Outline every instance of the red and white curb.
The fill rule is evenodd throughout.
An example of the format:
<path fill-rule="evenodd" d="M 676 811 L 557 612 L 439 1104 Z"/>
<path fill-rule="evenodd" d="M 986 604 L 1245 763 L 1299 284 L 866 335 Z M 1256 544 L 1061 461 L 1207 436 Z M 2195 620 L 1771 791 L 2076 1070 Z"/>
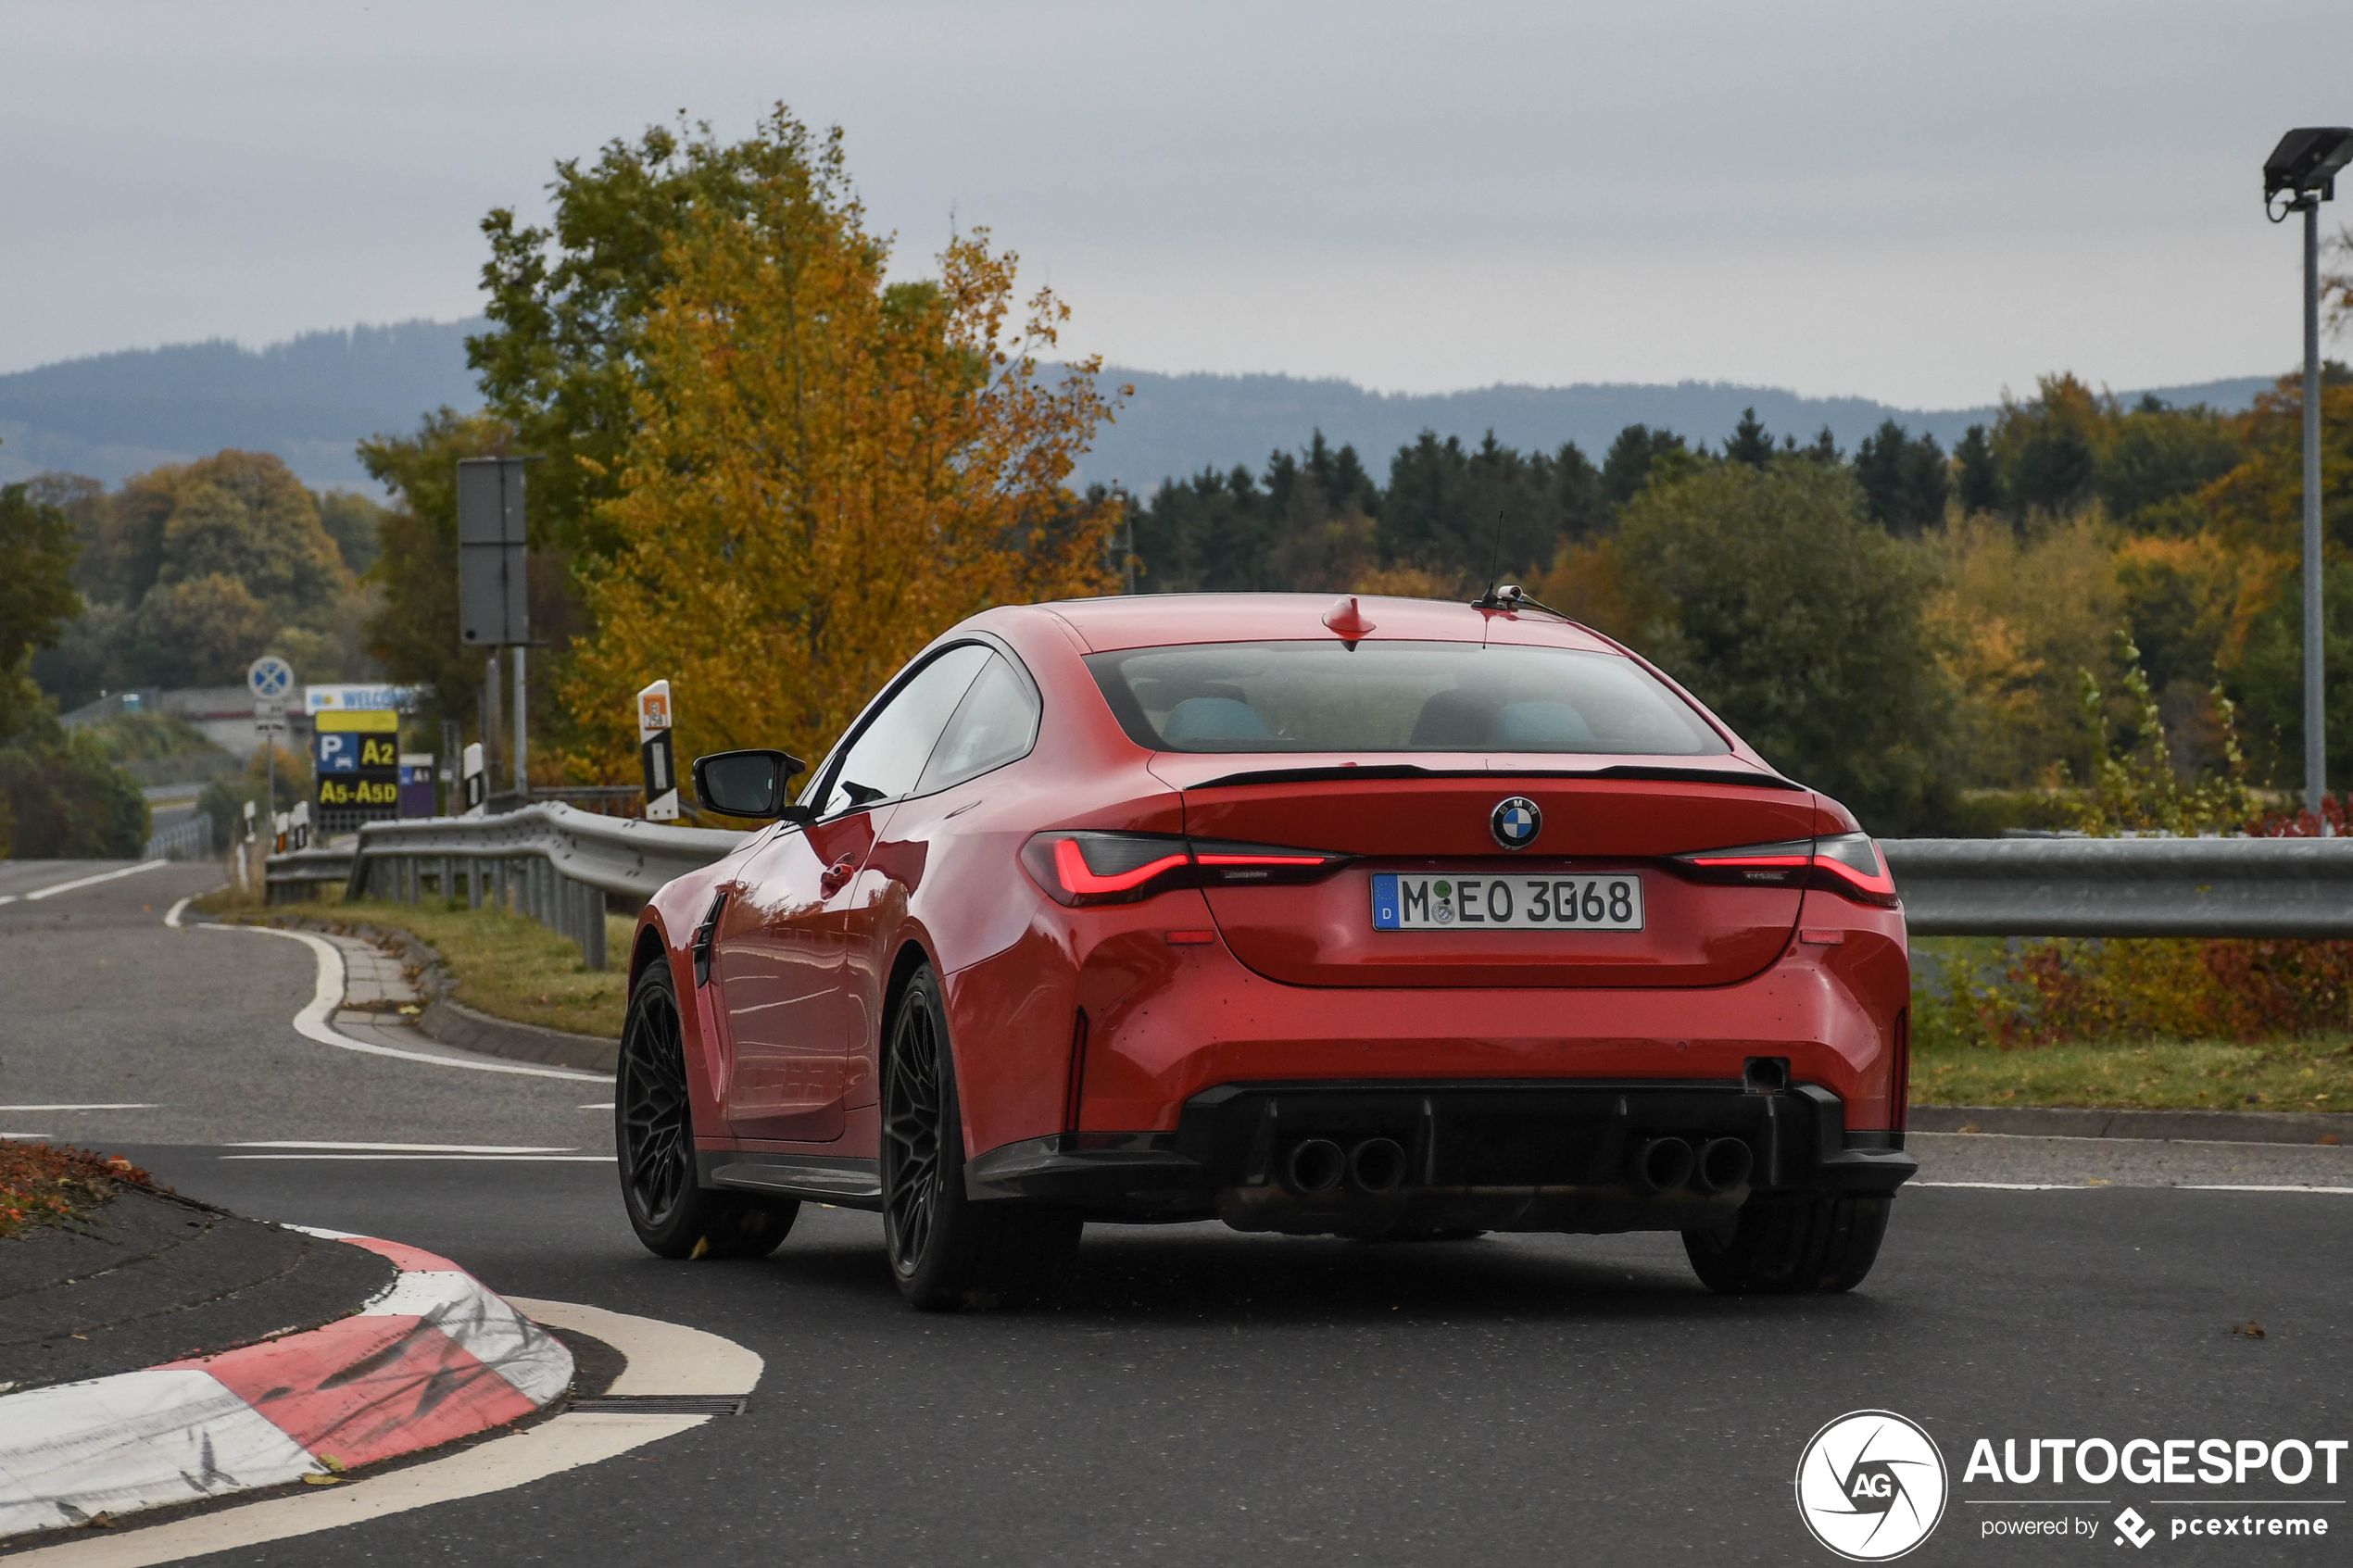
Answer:
<path fill-rule="evenodd" d="M 448 1442 L 531 1415 L 560 1397 L 573 1381 L 573 1359 L 562 1345 L 448 1261 L 397 1243 L 304 1227 L 290 1227 L 378 1252 L 401 1270 L 393 1285 L 350 1317 L 243 1348 L 103 1378 L 0 1396 L 0 1538 L 146 1509 L 325 1475 Z"/>

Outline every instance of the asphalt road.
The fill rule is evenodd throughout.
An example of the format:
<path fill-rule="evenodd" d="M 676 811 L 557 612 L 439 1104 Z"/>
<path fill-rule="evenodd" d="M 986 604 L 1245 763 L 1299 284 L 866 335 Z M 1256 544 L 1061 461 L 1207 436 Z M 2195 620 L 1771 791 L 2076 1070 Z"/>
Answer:
<path fill-rule="evenodd" d="M 311 994 L 312 959 L 299 944 L 250 933 L 165 930 L 162 912 L 207 873 L 174 867 L 0 909 L 0 1105 L 147 1104 L 144 1110 L 0 1111 L 0 1123 L 123 1151 L 183 1190 L 251 1214 L 389 1236 L 448 1255 L 505 1293 L 589 1303 L 722 1333 L 767 1359 L 750 1410 L 611 1462 L 346 1529 L 199 1560 L 208 1563 L 1308 1563 L 1834 1562 L 1801 1526 L 1791 1480 L 1807 1437 L 1843 1411 L 1887 1408 L 1919 1421 L 1943 1449 L 1954 1500 L 1915 1562 L 2117 1556 L 2105 1520 L 2129 1502 L 2160 1528 L 2149 1552 L 2185 1562 L 2343 1562 L 2353 1518 L 2351 1461 L 2337 1485 L 2060 1488 L 1963 1481 L 1978 1437 L 2347 1437 L 2353 1356 L 2353 1193 L 2283 1190 L 2299 1185 L 2353 1188 L 2346 1150 L 2180 1145 L 2070 1149 L 2070 1139 L 1922 1139 L 1929 1180 L 2021 1184 L 1908 1190 L 1871 1279 L 1844 1298 L 1726 1301 L 1698 1288 L 1673 1237 L 1498 1237 L 1451 1245 L 1384 1246 L 1243 1236 L 1213 1225 L 1090 1229 L 1073 1291 L 1053 1310 L 925 1318 L 900 1306 L 869 1215 L 810 1208 L 782 1250 L 759 1263 L 663 1264 L 639 1250 L 619 1215 L 598 1087 L 356 1056 L 302 1039 L 286 1022 Z M 2184 1499 L 2333 1517 L 2327 1540 L 2172 1540 L 2162 1533 Z M 573 1160 L 254 1159 L 256 1142 L 408 1141 L 577 1150 Z M 1986 1537 L 1987 1521 L 2067 1514 L 2059 1498 L 2103 1522 L 2095 1538 Z"/>

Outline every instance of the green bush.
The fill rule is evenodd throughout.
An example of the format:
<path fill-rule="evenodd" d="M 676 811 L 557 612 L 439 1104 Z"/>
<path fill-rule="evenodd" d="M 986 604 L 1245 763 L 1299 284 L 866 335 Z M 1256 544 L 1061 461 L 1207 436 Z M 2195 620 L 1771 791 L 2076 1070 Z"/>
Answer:
<path fill-rule="evenodd" d="M 0 805 L 13 859 L 134 858 L 143 851 L 149 831 L 149 809 L 136 784 L 112 761 L 102 740 L 85 731 L 67 732 L 44 706 L 0 751 Z"/>

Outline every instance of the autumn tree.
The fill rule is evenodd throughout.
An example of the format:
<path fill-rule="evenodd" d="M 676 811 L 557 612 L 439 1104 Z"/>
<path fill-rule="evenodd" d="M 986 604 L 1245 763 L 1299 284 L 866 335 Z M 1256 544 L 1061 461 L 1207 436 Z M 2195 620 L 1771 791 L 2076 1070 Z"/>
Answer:
<path fill-rule="evenodd" d="M 1761 468 L 1739 461 L 1711 462 L 1645 488 L 1626 506 L 1614 544 L 1615 566 L 1628 580 L 1624 599 L 1642 616 L 1621 633 L 1693 690 L 1775 765 L 1843 800 L 1874 833 L 1899 834 L 1932 820 L 1943 804 L 1937 762 L 1948 698 L 1926 611 L 1933 577 L 1915 551 L 1869 521 L 1862 490 L 1852 472 L 1799 456 L 1781 456 Z"/>
<path fill-rule="evenodd" d="M 780 107 L 762 124 L 745 203 L 694 207 L 661 252 L 667 277 L 645 322 L 632 424 L 596 520 L 615 548 L 582 565 L 598 635 L 577 645 L 564 696 L 581 730 L 578 763 L 608 778 L 635 771 L 634 691 L 657 676 L 673 683 L 684 756 L 733 746 L 773 745 L 817 757 L 884 680 L 948 624 L 991 605 L 1108 590 L 1104 549 L 1118 507 L 1075 496 L 1064 483 L 1097 423 L 1110 414 L 1088 359 L 1053 387 L 1041 383 L 1035 353 L 1052 346 L 1067 310 L 1044 290 L 1016 308 L 1014 257 L 991 250 L 985 230 L 955 239 L 939 257 L 937 281 L 887 285 L 889 244 L 866 229 L 837 132 L 819 139 Z"/>
<path fill-rule="evenodd" d="M 0 741 L 18 732 L 41 700 L 27 670 L 33 648 L 55 643 L 64 626 L 80 613 L 83 605 L 70 577 L 77 548 L 73 526 L 64 508 L 38 500 L 26 483 L 0 486 Z"/>
<path fill-rule="evenodd" d="M 490 329 L 468 341 L 468 355 L 492 414 L 515 427 L 515 449 L 549 458 L 532 477 L 531 545 L 603 557 L 621 547 L 600 508 L 617 494 L 646 364 L 642 333 L 661 292 L 673 280 L 673 245 L 689 213 L 749 220 L 764 181 L 789 176 L 793 150 L 765 135 L 725 144 L 682 116 L 674 126 L 652 125 L 634 143 L 615 138 L 590 161 L 560 160 L 549 187 L 550 220 L 544 226 L 520 223 L 512 208 L 495 208 L 481 223 L 492 253 L 481 274 Z"/>

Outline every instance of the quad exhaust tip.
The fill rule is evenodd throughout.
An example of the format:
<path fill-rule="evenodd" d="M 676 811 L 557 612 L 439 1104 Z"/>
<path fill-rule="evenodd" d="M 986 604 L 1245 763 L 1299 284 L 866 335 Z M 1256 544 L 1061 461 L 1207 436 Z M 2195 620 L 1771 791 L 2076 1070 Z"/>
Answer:
<path fill-rule="evenodd" d="M 1651 1139 L 1640 1147 L 1635 1157 L 1632 1171 L 1637 1183 L 1646 1192 L 1662 1193 L 1681 1187 L 1691 1181 L 1694 1172 L 1696 1156 L 1690 1143 L 1682 1138 L 1669 1136 Z"/>
<path fill-rule="evenodd" d="M 1403 1184 L 1408 1160 L 1403 1145 L 1386 1135 L 1362 1139 L 1344 1150 L 1340 1143 L 1324 1137 L 1309 1137 L 1293 1146 L 1284 1162 L 1285 1185 L 1302 1196 L 1318 1196 L 1333 1192 L 1344 1182 L 1367 1195 L 1392 1192 Z"/>
<path fill-rule="evenodd" d="M 1339 1144 L 1329 1139 L 1317 1137 L 1305 1139 L 1292 1148 L 1286 1162 L 1286 1173 L 1290 1187 L 1303 1195 L 1315 1195 L 1329 1192 L 1340 1185 L 1347 1170 L 1347 1159 Z"/>
<path fill-rule="evenodd" d="M 1714 1193 L 1730 1190 L 1747 1184 L 1754 1170 L 1753 1151 L 1744 1140 L 1733 1137 L 1719 1137 L 1708 1141 L 1700 1150 L 1696 1164 L 1697 1185 L 1704 1191 Z"/>
<path fill-rule="evenodd" d="M 1402 1185 L 1405 1173 L 1406 1158 L 1404 1149 L 1396 1140 L 1386 1137 L 1373 1137 L 1359 1143 L 1351 1150 L 1348 1159 L 1349 1174 L 1354 1185 L 1366 1193 L 1386 1193 Z"/>
<path fill-rule="evenodd" d="M 1644 1142 L 1635 1153 L 1630 1173 L 1637 1187 L 1651 1194 L 1667 1193 L 1688 1185 L 1705 1193 L 1722 1193 L 1741 1186 L 1750 1180 L 1754 1167 L 1753 1152 L 1745 1140 L 1736 1137 L 1713 1137 L 1695 1148 L 1692 1141 L 1667 1135 Z"/>

